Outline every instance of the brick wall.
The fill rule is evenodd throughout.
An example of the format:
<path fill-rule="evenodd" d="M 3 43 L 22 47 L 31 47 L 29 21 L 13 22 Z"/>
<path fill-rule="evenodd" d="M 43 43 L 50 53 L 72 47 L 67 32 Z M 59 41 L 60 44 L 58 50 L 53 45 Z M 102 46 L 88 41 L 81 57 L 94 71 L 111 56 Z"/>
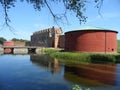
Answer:
<path fill-rule="evenodd" d="M 116 53 L 117 51 L 117 40 L 116 36 L 117 32 L 110 31 L 98 30 L 83 30 L 81 31 L 75 31 L 66 33 L 65 38 L 65 49 L 68 51 L 72 51 L 87 52 L 97 52 L 101 53 L 99 52 L 104 53 Z"/>
<path fill-rule="evenodd" d="M 58 44 L 60 45 L 57 45 L 61 48 L 64 48 L 65 46 L 65 36 L 64 35 L 60 35 Z"/>
<path fill-rule="evenodd" d="M 12 41 L 5 41 L 4 43 L 3 41 L 3 46 L 14 46 L 14 42 Z"/>
<path fill-rule="evenodd" d="M 14 41 L 14 46 L 26 46 L 26 42 L 24 42 L 16 41 L 15 43 Z"/>
<path fill-rule="evenodd" d="M 31 37 L 31 46 L 35 46 L 48 47 L 52 47 L 57 48 L 58 47 L 58 43 L 59 37 L 62 33 L 62 29 L 61 28 L 57 28 L 51 27 L 53 28 L 50 28 L 38 31 L 34 33 L 33 34 Z"/>

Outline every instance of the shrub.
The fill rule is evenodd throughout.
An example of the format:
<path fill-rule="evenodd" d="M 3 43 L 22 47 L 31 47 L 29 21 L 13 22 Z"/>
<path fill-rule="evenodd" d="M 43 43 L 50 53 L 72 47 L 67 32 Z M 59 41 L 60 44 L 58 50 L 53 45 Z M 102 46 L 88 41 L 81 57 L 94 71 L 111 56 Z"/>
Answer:
<path fill-rule="evenodd" d="M 78 85 L 73 85 L 72 90 L 84 90 Z M 88 89 L 83 89 L 86 90 L 90 90 L 90 88 L 86 88 Z"/>
<path fill-rule="evenodd" d="M 61 60 L 72 62 L 87 63 L 100 63 L 104 64 L 105 62 L 105 64 L 114 63 L 116 62 L 116 56 L 117 56 L 119 55 L 107 54 L 98 54 L 84 53 L 69 52 L 65 52 L 61 51 L 61 53 L 59 50 L 53 49 L 45 49 L 44 51 L 45 53 L 50 55 L 52 57 L 57 58 Z"/>

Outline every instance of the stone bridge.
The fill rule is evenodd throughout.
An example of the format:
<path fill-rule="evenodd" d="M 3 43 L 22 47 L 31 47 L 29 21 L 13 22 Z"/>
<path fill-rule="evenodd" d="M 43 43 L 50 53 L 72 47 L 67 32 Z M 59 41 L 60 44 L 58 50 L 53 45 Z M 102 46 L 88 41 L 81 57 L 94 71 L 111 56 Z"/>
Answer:
<path fill-rule="evenodd" d="M 9 53 L 18 54 L 22 54 L 35 53 L 40 53 L 43 47 L 31 46 L 3 46 L 1 47 L 0 48 L 0 52 L 3 53 Z"/>

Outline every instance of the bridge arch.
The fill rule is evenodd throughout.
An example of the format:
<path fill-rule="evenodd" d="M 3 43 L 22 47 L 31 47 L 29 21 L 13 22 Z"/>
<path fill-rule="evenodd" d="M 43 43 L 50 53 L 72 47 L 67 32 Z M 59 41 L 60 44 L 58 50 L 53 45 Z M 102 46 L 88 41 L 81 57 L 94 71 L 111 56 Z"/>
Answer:
<path fill-rule="evenodd" d="M 4 53 L 7 54 L 12 54 L 14 50 L 14 48 L 4 48 Z"/>

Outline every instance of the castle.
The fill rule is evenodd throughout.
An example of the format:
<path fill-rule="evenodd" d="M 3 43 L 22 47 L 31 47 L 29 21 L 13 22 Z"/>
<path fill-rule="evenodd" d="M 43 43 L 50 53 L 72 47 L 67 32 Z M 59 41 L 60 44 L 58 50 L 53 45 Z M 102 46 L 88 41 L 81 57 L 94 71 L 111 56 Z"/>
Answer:
<path fill-rule="evenodd" d="M 64 36 L 62 34 L 62 29 L 60 28 L 51 27 L 53 28 L 49 28 L 35 32 L 33 34 L 31 37 L 31 46 L 35 46 L 48 47 L 52 47 L 56 48 L 60 47 L 64 47 Z"/>

